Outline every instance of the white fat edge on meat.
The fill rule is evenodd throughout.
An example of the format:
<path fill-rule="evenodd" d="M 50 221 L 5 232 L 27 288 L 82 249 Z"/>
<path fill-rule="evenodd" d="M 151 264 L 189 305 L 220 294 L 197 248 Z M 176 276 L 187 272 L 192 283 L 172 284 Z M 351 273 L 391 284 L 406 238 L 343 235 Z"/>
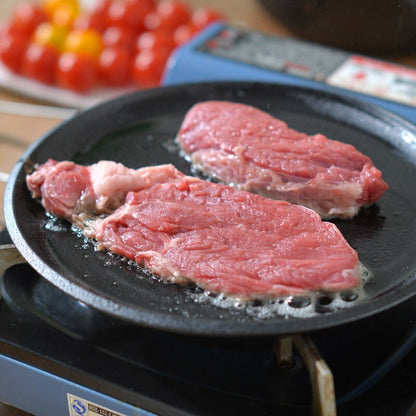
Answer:
<path fill-rule="evenodd" d="M 349 219 L 355 217 L 361 209 L 360 205 L 356 204 L 349 207 L 340 209 L 335 207 L 325 211 L 318 203 L 308 199 L 301 199 L 294 201 L 290 200 L 287 197 L 279 198 L 275 190 L 269 193 L 259 190 L 248 189 L 242 184 L 222 180 L 216 173 L 209 170 L 202 163 L 198 163 L 194 160 L 193 155 L 185 151 L 180 147 L 179 136 L 176 136 L 174 140 L 175 145 L 179 146 L 179 155 L 187 161 L 191 166 L 191 171 L 193 175 L 198 176 L 203 175 L 206 180 L 219 183 L 239 189 L 254 193 L 270 199 L 279 200 L 283 200 L 293 204 L 300 205 L 316 212 L 324 220 L 328 220 L 337 218 L 342 219 Z M 362 194 L 362 186 L 358 184 L 353 184 L 356 188 L 357 198 Z M 295 187 L 298 183 L 294 183 Z"/>
<path fill-rule="evenodd" d="M 152 270 L 160 269 L 160 275 L 140 265 L 135 261 L 108 251 L 102 245 L 87 234 L 94 235 L 94 224 L 97 218 L 89 218 L 81 228 L 74 225 L 70 228 L 83 242 L 79 248 L 86 249 L 92 246 L 94 250 L 101 251 L 105 250 L 108 254 L 108 258 L 103 266 L 108 266 L 120 261 L 125 262 L 131 266 L 140 270 L 148 277 L 162 284 L 182 284 L 190 300 L 199 303 L 206 303 L 221 309 L 239 310 L 251 317 L 263 320 L 271 319 L 277 316 L 301 318 L 308 318 L 321 314 L 317 309 L 321 298 L 331 298 L 330 304 L 325 306 L 325 312 L 334 312 L 352 307 L 365 301 L 368 297 L 365 290 L 366 285 L 374 276 L 366 266 L 359 262 L 357 273 L 360 278 L 359 286 L 339 292 L 309 292 L 299 295 L 276 296 L 271 298 L 260 297 L 252 299 L 245 299 L 232 295 L 211 292 L 198 285 L 185 286 L 190 283 L 194 283 L 192 279 L 175 270 L 157 253 L 160 259 L 158 268 L 152 261 Z M 68 228 L 63 224 L 62 220 L 58 219 L 49 213 L 49 225 L 44 225 L 48 230 L 58 232 L 67 232 Z M 353 299 L 349 301 L 344 299 L 342 293 L 351 292 Z M 304 306 L 295 307 L 290 304 L 295 301 L 304 302 Z M 349 274 L 352 270 L 345 270 Z"/>
<path fill-rule="evenodd" d="M 269 319 L 278 316 L 305 318 L 315 316 L 319 314 L 316 310 L 320 297 L 329 296 L 333 299 L 327 307 L 328 311 L 334 312 L 341 309 L 345 309 L 361 302 L 367 298 L 364 288 L 367 282 L 372 278 L 372 273 L 360 262 L 357 271 L 345 270 L 345 273 L 356 273 L 359 277 L 360 282 L 358 287 L 352 290 L 357 299 L 353 301 L 346 301 L 341 297 L 342 292 L 335 292 L 323 294 L 310 292 L 303 295 L 290 296 L 277 296 L 272 298 L 242 299 L 235 296 L 222 293 L 214 293 L 205 290 L 201 285 L 197 286 L 198 290 L 194 291 L 187 289 L 190 297 L 194 302 L 209 303 L 218 308 L 244 310 L 247 315 L 262 319 Z M 112 253 L 95 240 L 95 227 L 99 221 L 106 217 L 89 214 L 77 216 L 71 228 L 76 235 L 84 240 L 83 248 L 87 248 L 90 242 L 97 251 L 105 250 L 110 254 L 107 264 L 111 264 L 111 259 L 124 259 L 131 265 L 139 268 L 152 278 L 156 280 L 167 284 L 172 283 L 185 285 L 194 281 L 192 279 L 173 269 L 159 253 L 154 253 L 153 259 L 151 267 L 153 272 L 134 261 Z M 51 231 L 67 232 L 69 228 L 60 220 L 48 212 L 49 221 L 44 227 Z M 292 307 L 291 302 L 297 298 L 310 299 L 305 307 Z"/>
<path fill-rule="evenodd" d="M 365 290 L 365 285 L 373 276 L 369 269 L 359 262 L 358 269 L 358 273 L 360 280 L 358 287 L 338 292 L 307 292 L 306 294 L 293 296 L 294 295 L 278 296 L 270 298 L 243 299 L 230 295 L 226 295 L 222 293 L 218 294 L 207 291 L 190 291 L 191 298 L 196 302 L 203 303 L 207 303 L 223 309 L 231 309 L 244 311 L 249 316 L 262 320 L 271 319 L 277 316 L 301 318 L 308 318 L 322 314 L 318 311 L 320 299 L 325 298 L 330 298 L 331 302 L 325 306 L 325 312 L 334 312 L 356 306 L 369 298 Z M 299 307 L 294 307 L 291 303 L 297 299 L 304 302 L 305 306 Z M 351 292 L 352 300 L 345 300 L 342 294 L 346 292 Z M 344 272 L 351 272 L 351 270 L 347 270 Z"/>

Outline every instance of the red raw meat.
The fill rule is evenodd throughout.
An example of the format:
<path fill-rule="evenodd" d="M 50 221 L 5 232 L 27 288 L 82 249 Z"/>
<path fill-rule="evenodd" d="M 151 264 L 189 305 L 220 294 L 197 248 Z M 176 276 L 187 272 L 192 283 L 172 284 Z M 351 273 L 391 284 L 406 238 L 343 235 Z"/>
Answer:
<path fill-rule="evenodd" d="M 381 197 L 388 187 L 381 177 L 381 173 L 373 164 L 370 158 L 361 153 L 351 145 L 329 139 L 320 134 L 310 136 L 289 128 L 286 123 L 262 111 L 247 105 L 221 101 L 208 101 L 197 104 L 188 111 L 178 134 L 178 139 L 184 153 L 190 157 L 194 166 L 208 176 L 235 187 L 276 199 L 286 200 L 290 202 L 303 205 L 315 210 L 323 217 L 342 217 L 347 218 L 355 216 L 361 207 L 370 205 Z"/>
<path fill-rule="evenodd" d="M 96 169 L 99 164 L 85 167 L 66 162 L 48 161 L 26 179 L 34 197 L 41 197 L 46 210 L 83 226 L 81 218 L 89 218 L 87 225 L 88 236 L 95 238 L 101 247 L 135 261 L 168 281 L 179 282 L 191 281 L 204 289 L 245 299 L 293 294 L 303 294 L 309 291 L 338 291 L 358 286 L 360 279 L 357 253 L 350 247 L 334 224 L 322 221 L 316 213 L 304 207 L 270 199 L 252 193 L 186 176 L 170 165 L 155 166 L 134 171 L 111 162 L 100 162 L 102 169 Z M 113 210 L 118 203 L 119 208 L 102 219 L 103 208 L 96 209 L 103 197 L 110 202 Z M 134 182 L 133 191 L 128 192 L 125 201 L 121 196 Z M 110 188 L 119 196 L 114 199 L 107 192 Z M 112 185 L 109 189 L 101 184 L 108 179 Z M 105 172 L 110 173 L 112 178 L 107 178 Z"/>
<path fill-rule="evenodd" d="M 32 174 L 27 177 L 27 185 L 34 198 L 42 198 L 42 204 L 47 211 L 58 217 L 64 218 L 78 226 L 82 227 L 88 218 L 110 213 L 122 205 L 128 192 L 146 188 L 156 183 L 174 180 L 184 175 L 171 165 L 164 165 L 134 170 L 112 161 L 102 161 L 87 167 L 68 161 L 58 162 L 51 159 L 39 167 Z"/>

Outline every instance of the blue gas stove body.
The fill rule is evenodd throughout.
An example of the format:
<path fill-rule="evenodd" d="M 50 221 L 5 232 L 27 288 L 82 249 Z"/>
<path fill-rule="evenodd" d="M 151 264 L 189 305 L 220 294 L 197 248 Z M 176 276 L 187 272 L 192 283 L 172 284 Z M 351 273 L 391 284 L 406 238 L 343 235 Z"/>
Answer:
<path fill-rule="evenodd" d="M 411 121 L 416 123 L 416 69 L 410 68 L 384 61 L 290 38 L 273 36 L 219 23 L 213 25 L 174 53 L 168 63 L 163 79 L 163 85 L 213 81 L 260 81 L 307 87 L 342 94 L 375 104 L 393 112 Z"/>

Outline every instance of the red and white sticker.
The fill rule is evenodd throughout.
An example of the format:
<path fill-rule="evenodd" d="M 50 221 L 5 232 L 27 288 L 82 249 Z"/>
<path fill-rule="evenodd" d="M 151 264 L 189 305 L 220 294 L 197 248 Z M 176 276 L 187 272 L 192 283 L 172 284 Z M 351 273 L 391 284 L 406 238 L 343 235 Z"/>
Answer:
<path fill-rule="evenodd" d="M 345 61 L 327 80 L 328 84 L 334 86 L 378 97 L 384 99 L 395 101 L 410 105 L 416 105 L 416 70 L 398 65 L 361 56 L 354 55 Z"/>

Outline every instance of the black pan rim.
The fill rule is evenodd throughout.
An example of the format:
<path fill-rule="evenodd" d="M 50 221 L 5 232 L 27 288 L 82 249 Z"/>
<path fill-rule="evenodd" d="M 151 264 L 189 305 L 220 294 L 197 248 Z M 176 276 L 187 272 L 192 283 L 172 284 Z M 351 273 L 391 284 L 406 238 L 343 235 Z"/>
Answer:
<path fill-rule="evenodd" d="M 358 111 L 362 111 L 381 119 L 388 119 L 416 133 L 416 129 L 411 123 L 388 111 L 373 105 L 355 99 L 332 93 L 319 91 L 311 88 L 287 86 L 283 84 L 256 82 L 227 82 L 188 84 L 168 87 L 162 87 L 150 90 L 132 93 L 88 109 L 61 123 L 41 137 L 28 148 L 16 164 L 11 173 L 5 191 L 4 213 L 7 229 L 14 243 L 31 266 L 42 276 L 69 295 L 100 311 L 133 323 L 161 330 L 192 335 L 217 336 L 260 336 L 282 334 L 288 334 L 328 328 L 371 316 L 388 309 L 412 297 L 416 291 L 416 281 L 414 277 L 392 292 L 377 299 L 372 299 L 371 303 L 362 304 L 327 315 L 300 319 L 293 318 L 275 323 L 268 321 L 267 323 L 255 321 L 243 325 L 230 327 L 218 321 L 206 322 L 202 326 L 198 321 L 194 322 L 176 317 L 174 319 L 168 314 L 148 314 L 138 308 L 133 308 L 126 305 L 121 305 L 113 300 L 96 293 L 90 288 L 85 288 L 68 281 L 62 276 L 57 273 L 40 259 L 34 258 L 31 248 L 20 231 L 18 222 L 13 211 L 13 195 L 18 177 L 24 167 L 27 160 L 36 148 L 55 131 L 64 128 L 67 124 L 80 117 L 87 117 L 90 112 L 101 111 L 112 108 L 115 102 L 122 103 L 138 99 L 143 100 L 181 89 L 189 90 L 196 86 L 209 87 L 213 85 L 235 88 L 270 86 L 287 89 L 299 94 L 314 95 L 355 107 Z"/>

